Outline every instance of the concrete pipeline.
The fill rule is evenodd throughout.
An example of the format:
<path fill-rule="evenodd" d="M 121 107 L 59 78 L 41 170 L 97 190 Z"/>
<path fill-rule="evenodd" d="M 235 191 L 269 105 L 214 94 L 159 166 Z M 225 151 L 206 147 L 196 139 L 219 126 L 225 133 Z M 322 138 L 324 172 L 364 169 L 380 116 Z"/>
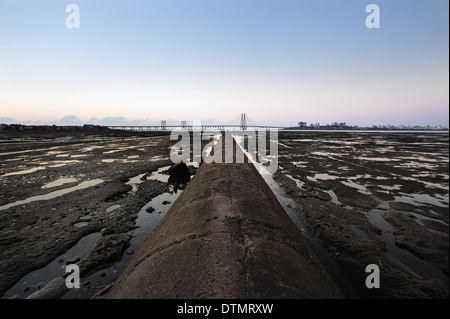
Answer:
<path fill-rule="evenodd" d="M 111 288 L 103 297 L 110 298 L 223 298 L 242 299 L 265 298 L 340 298 L 344 296 L 312 250 L 308 241 L 287 215 L 268 186 L 251 163 L 233 164 L 203 163 L 180 197 L 175 201 L 165 217 L 153 231 Z"/>

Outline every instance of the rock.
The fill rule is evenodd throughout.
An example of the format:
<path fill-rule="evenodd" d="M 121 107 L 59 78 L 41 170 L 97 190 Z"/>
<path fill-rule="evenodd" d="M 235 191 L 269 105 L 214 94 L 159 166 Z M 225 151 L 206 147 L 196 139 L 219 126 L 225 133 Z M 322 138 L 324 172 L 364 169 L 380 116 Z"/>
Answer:
<path fill-rule="evenodd" d="M 114 233 L 113 229 L 108 228 L 104 228 L 99 232 L 101 232 L 103 236 L 109 235 Z"/>
<path fill-rule="evenodd" d="M 127 234 L 121 233 L 123 234 L 113 234 L 102 238 L 96 243 L 94 247 L 88 255 L 82 260 L 78 264 L 81 272 L 81 276 L 85 276 L 86 274 L 91 273 L 103 265 L 109 263 L 114 262 L 121 259 L 124 252 L 129 247 L 129 243 L 131 236 Z"/>
<path fill-rule="evenodd" d="M 155 210 L 152 206 L 150 206 L 146 208 L 146 212 L 151 213 Z"/>
<path fill-rule="evenodd" d="M 119 176 L 118 180 L 123 183 L 125 183 L 129 181 L 129 178 L 127 176 L 123 175 L 122 175 L 120 176 Z"/>
<path fill-rule="evenodd" d="M 172 204 L 171 203 L 171 201 L 168 201 L 166 200 L 161 203 L 164 205 Z"/>
<path fill-rule="evenodd" d="M 78 257 L 74 257 L 72 258 L 67 260 L 66 263 L 67 265 L 72 264 L 74 264 L 80 261 L 81 259 Z"/>
<path fill-rule="evenodd" d="M 192 166 L 189 166 L 188 169 L 190 173 L 190 175 L 195 175 L 195 174 L 197 170 L 197 168 Z"/>
<path fill-rule="evenodd" d="M 180 183 L 186 183 L 190 181 L 190 174 L 189 169 L 188 169 L 186 164 L 182 162 L 180 162 L 180 163 L 172 165 L 169 169 L 168 171 L 170 176 L 168 180 L 169 183 L 177 182 Z"/>
<path fill-rule="evenodd" d="M 69 290 L 66 286 L 66 283 L 64 278 L 56 278 L 51 281 L 42 289 L 32 294 L 25 299 L 57 299 L 61 297 Z"/>

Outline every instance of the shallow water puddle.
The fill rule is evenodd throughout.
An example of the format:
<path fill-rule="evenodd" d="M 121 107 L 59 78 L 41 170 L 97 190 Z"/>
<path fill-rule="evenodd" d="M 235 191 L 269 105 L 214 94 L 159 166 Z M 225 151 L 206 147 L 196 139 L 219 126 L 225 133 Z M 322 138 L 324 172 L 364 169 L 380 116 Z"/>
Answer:
<path fill-rule="evenodd" d="M 292 161 L 294 162 L 290 162 L 294 165 L 299 168 L 308 168 L 308 162 L 306 161 Z"/>
<path fill-rule="evenodd" d="M 112 163 L 116 161 L 120 161 L 122 159 L 102 159 L 101 162 L 106 163 Z"/>
<path fill-rule="evenodd" d="M 306 191 L 305 187 L 304 189 L 305 184 L 306 183 L 302 181 L 298 179 L 297 179 L 292 176 L 288 174 L 283 174 L 295 182 L 297 187 L 304 191 Z"/>
<path fill-rule="evenodd" d="M 396 161 L 400 161 L 402 160 L 397 158 L 379 157 L 358 157 L 356 158 L 363 161 L 378 162 L 387 162 Z"/>
<path fill-rule="evenodd" d="M 106 151 L 102 152 L 102 154 L 111 154 L 119 152 L 121 152 L 133 149 L 138 149 L 142 148 L 143 145 L 141 144 L 137 145 L 128 146 L 114 145 L 109 145 L 109 147 L 115 146 L 116 148 Z M 144 146 L 152 147 L 158 144 L 156 143 L 158 142 L 155 142 L 144 145 Z M 142 149 L 143 151 L 146 149 Z"/>
<path fill-rule="evenodd" d="M 349 179 L 346 181 L 341 181 L 341 183 L 349 187 L 351 187 L 357 189 L 359 193 L 366 195 L 370 195 L 372 194 L 365 186 L 358 184 L 354 182 Z"/>
<path fill-rule="evenodd" d="M 163 218 L 166 214 L 171 206 L 180 195 L 183 192 L 179 189 L 176 194 L 174 191 L 173 193 L 167 192 L 155 197 L 149 202 L 144 206 L 141 209 L 136 220 L 137 229 L 133 230 L 133 237 L 131 241 L 130 248 L 135 251 L 141 246 L 143 242 L 150 234 Z M 151 206 L 154 209 L 153 212 L 147 212 Z"/>
<path fill-rule="evenodd" d="M 43 189 L 44 189 L 56 187 L 61 186 L 68 183 L 74 183 L 78 181 L 76 178 L 61 178 L 57 180 L 49 183 L 40 187 Z"/>
<path fill-rule="evenodd" d="M 131 231 L 132 238 L 129 246 L 123 255 L 122 259 L 108 268 L 100 270 L 86 278 L 81 278 L 82 287 L 79 289 L 72 289 L 64 295 L 64 298 L 85 298 L 89 296 L 89 292 L 94 293 L 109 284 L 115 279 L 131 260 L 132 256 L 140 247 L 153 230 L 165 216 L 171 206 L 183 191 L 179 190 L 177 191 L 167 192 L 155 197 L 144 206 L 140 210 L 135 224 L 137 228 Z M 102 234 L 98 232 L 84 237 L 74 246 L 65 253 L 61 255 L 45 267 L 29 273 L 16 283 L 2 298 L 10 298 L 14 296 L 20 298 L 25 298 L 32 293 L 44 287 L 48 282 L 65 274 L 66 261 L 77 258 L 83 259 L 92 249 L 97 241 L 102 238 Z M 169 168 L 164 166 L 153 173 L 151 179 L 168 179 L 168 175 L 161 173 Z M 73 226 L 78 227 L 84 227 L 88 225 L 89 214 L 80 218 Z M 121 205 L 112 205 L 105 210 L 111 212 L 121 207 Z M 151 213 L 147 212 L 149 206 L 154 209 Z M 86 287 L 82 284 L 87 282 L 90 283 Z M 135 176 L 140 178 L 146 173 Z"/>
<path fill-rule="evenodd" d="M 144 177 L 148 174 L 147 173 L 143 173 L 131 178 L 130 179 L 126 184 L 132 186 L 132 190 L 130 192 L 131 194 L 135 194 L 136 193 L 138 189 L 138 185 L 142 183 L 146 178 Z"/>
<path fill-rule="evenodd" d="M 286 148 L 292 149 L 294 147 L 290 146 L 289 146 L 285 144 L 278 141 L 276 141 L 278 145 L 280 145 Z"/>
<path fill-rule="evenodd" d="M 120 208 L 122 206 L 118 204 L 113 204 L 115 205 L 112 205 L 107 208 L 106 209 L 107 212 L 109 213 Z"/>
<path fill-rule="evenodd" d="M 30 203 L 35 201 L 48 200 L 65 195 L 72 192 L 90 187 L 95 186 L 104 182 L 104 180 L 98 179 L 83 182 L 76 186 L 55 191 L 47 194 L 34 196 L 23 200 L 21 200 L 1 206 L 0 207 L 0 211 L 13 207 Z"/>
<path fill-rule="evenodd" d="M 363 238 L 370 239 L 370 238 L 365 231 L 361 230 L 357 225 L 350 225 L 350 231 L 355 233 L 363 237 Z"/>
<path fill-rule="evenodd" d="M 136 228 L 130 233 L 132 236 L 130 244 L 119 261 L 115 262 L 107 268 L 102 269 L 87 277 L 82 279 L 82 282 L 89 282 L 89 286 L 83 286 L 79 289 L 73 289 L 64 295 L 64 298 L 87 298 L 91 294 L 96 293 L 100 288 L 105 287 L 115 280 L 128 264 L 133 256 L 142 245 L 154 229 L 161 221 L 165 216 L 171 206 L 183 191 L 179 190 L 176 192 L 167 192 L 155 197 L 140 209 L 135 224 Z M 150 207 L 154 209 L 148 213 Z M 160 170 L 164 171 L 166 168 Z"/>
<path fill-rule="evenodd" d="M 7 173 L 3 175 L 0 176 L 0 178 L 3 177 L 19 175 L 21 175 L 33 173 L 40 170 L 44 170 L 47 168 L 44 166 L 39 166 L 37 167 L 25 170 L 13 172 Z"/>
<path fill-rule="evenodd" d="M 130 157 L 131 158 L 111 159 L 102 159 L 101 162 L 104 163 L 122 162 L 123 163 L 134 163 L 138 162 L 137 160 Z"/>
<path fill-rule="evenodd" d="M 57 160 L 59 161 L 55 161 L 51 162 L 54 164 L 47 166 L 51 168 L 61 167 L 69 164 L 82 163 L 82 161 L 78 160 Z"/>
<path fill-rule="evenodd" d="M 328 175 L 330 174 L 324 173 L 316 173 L 314 177 L 308 176 L 307 175 L 307 179 L 311 181 L 318 182 L 318 180 L 335 180 L 339 178 L 338 176 Z"/>
<path fill-rule="evenodd" d="M 55 278 L 61 277 L 65 274 L 65 270 L 68 260 L 76 260 L 76 258 L 82 259 L 88 254 L 95 244 L 102 236 L 100 232 L 96 232 L 88 235 L 82 238 L 71 248 L 66 252 L 56 258 L 46 266 L 42 268 L 29 273 L 23 277 L 12 287 L 6 292 L 2 298 L 6 298 L 17 297 L 22 299 L 44 287 L 50 281 Z"/>
<path fill-rule="evenodd" d="M 90 156 L 86 154 L 77 154 L 75 155 L 70 155 L 71 158 L 75 158 L 84 157 Z"/>
<path fill-rule="evenodd" d="M 80 228 L 88 226 L 89 222 L 78 222 L 72 225 L 75 227 Z"/>
<path fill-rule="evenodd" d="M 448 282 L 448 277 L 439 269 L 427 262 L 417 257 L 408 251 L 409 250 L 399 248 L 395 243 L 394 230 L 393 226 L 384 219 L 383 215 L 390 206 L 386 203 L 382 203 L 377 207 L 367 212 L 363 212 L 366 217 L 368 218 L 371 223 L 381 230 L 381 239 L 385 244 L 388 253 L 396 259 L 424 278 L 438 278 L 444 282 Z"/>
<path fill-rule="evenodd" d="M 339 201 L 337 196 L 336 193 L 332 190 L 321 190 L 329 194 L 331 198 L 331 202 L 335 204 L 335 205 L 342 206 L 344 205 Z"/>
<path fill-rule="evenodd" d="M 168 182 L 169 176 L 170 175 L 166 174 L 162 173 L 166 171 L 172 166 L 163 166 L 165 167 L 161 167 L 156 171 L 152 172 L 150 176 L 147 176 L 147 180 L 155 180 L 166 183 Z"/>
<path fill-rule="evenodd" d="M 402 202 L 418 206 L 428 205 L 426 204 L 434 205 L 440 207 L 447 208 L 449 204 L 449 200 L 448 197 L 441 196 L 441 200 L 436 197 L 440 195 L 435 193 L 435 197 L 431 196 L 427 194 L 413 194 L 399 193 L 400 196 L 394 196 L 396 202 Z"/>
<path fill-rule="evenodd" d="M 418 213 L 410 212 L 406 212 L 409 214 L 414 216 L 415 217 L 414 221 L 418 224 L 422 226 L 424 226 L 423 220 L 431 221 L 435 222 L 448 226 L 448 224 L 442 220 L 440 219 L 427 217 Z M 429 212 L 436 214 L 431 209 Z"/>
<path fill-rule="evenodd" d="M 82 278 L 82 282 L 89 282 L 89 286 L 82 286 L 81 289 L 73 289 L 66 293 L 63 298 L 86 298 L 95 293 L 100 289 L 110 284 L 114 281 L 128 264 L 135 253 L 142 245 L 154 229 L 161 221 L 165 216 L 172 205 L 181 194 L 183 190 L 174 189 L 171 184 L 168 184 L 168 191 L 155 197 L 140 209 L 135 224 L 136 228 L 130 232 L 131 236 L 130 244 L 119 261 L 115 262 L 107 268 L 102 269 L 91 275 L 85 278 Z M 143 173 L 131 178 L 126 184 L 133 186 L 133 190 L 129 193 L 134 194 L 140 183 L 146 180 L 155 180 L 167 183 L 169 175 L 165 173 L 171 166 L 163 166 L 150 174 Z M 188 166 L 198 167 L 198 163 L 187 163 Z M 113 205 L 108 208 L 112 208 L 120 205 Z"/>

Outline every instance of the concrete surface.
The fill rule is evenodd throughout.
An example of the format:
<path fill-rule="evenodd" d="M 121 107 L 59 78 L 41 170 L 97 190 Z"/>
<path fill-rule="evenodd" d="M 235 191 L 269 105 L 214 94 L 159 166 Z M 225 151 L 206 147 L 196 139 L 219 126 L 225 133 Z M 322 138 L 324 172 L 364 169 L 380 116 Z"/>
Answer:
<path fill-rule="evenodd" d="M 267 185 L 252 164 L 209 164 L 203 163 L 197 173 L 160 223 L 154 230 L 107 294 L 105 298 L 338 298 L 343 296 L 338 288 L 312 251 L 307 240 L 286 214 Z"/>

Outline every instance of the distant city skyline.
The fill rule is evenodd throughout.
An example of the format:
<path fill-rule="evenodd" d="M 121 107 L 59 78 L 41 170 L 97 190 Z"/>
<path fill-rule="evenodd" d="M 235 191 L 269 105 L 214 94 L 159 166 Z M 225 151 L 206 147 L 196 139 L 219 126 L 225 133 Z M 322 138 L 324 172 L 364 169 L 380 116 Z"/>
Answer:
<path fill-rule="evenodd" d="M 91 118 L 87 121 L 83 121 L 79 119 L 74 115 L 70 115 L 62 118 L 51 121 L 17 121 L 12 118 L 0 118 L 0 124 L 14 124 L 34 126 L 50 126 L 54 125 L 59 126 L 74 126 L 95 125 L 108 127 L 117 126 L 160 126 L 163 121 L 165 122 L 165 125 L 174 126 L 183 126 L 183 122 L 188 123 L 185 125 L 234 125 L 238 126 L 240 124 L 237 120 L 225 122 L 217 122 L 211 119 L 201 120 L 177 120 L 171 119 L 158 121 L 144 120 L 137 119 L 129 120 L 124 117 Z M 296 128 L 300 127 L 307 128 L 315 128 L 329 126 L 335 126 L 344 125 L 349 127 L 372 128 L 376 127 L 386 129 L 391 129 L 418 128 L 448 129 L 449 127 L 441 124 L 433 125 L 428 124 L 424 125 L 386 124 L 387 123 L 381 124 L 374 123 L 366 125 L 361 125 L 344 122 L 331 122 L 327 123 L 321 122 L 305 122 L 292 123 L 284 125 L 268 123 L 256 123 L 251 120 L 246 124 L 253 126 L 257 125 L 268 126 L 276 126 L 288 128 L 289 127 Z"/>
<path fill-rule="evenodd" d="M 109 125 L 157 123 L 162 120 L 173 122 L 200 120 L 206 123 L 226 124 L 239 121 L 239 115 L 245 112 L 254 123 L 264 125 L 297 126 L 297 122 L 320 123 L 345 122 L 350 125 L 449 126 L 449 2 L 445 0 L 368 0 L 323 0 L 309 1 L 287 0 L 201 0 L 105 1 L 70 0 L 18 1 L 0 0 L 0 123 L 75 125 L 92 124 Z M 380 9 L 380 28 L 366 28 L 366 6 L 376 3 Z M 72 3 L 79 7 L 79 28 L 68 28 L 66 7 Z"/>

